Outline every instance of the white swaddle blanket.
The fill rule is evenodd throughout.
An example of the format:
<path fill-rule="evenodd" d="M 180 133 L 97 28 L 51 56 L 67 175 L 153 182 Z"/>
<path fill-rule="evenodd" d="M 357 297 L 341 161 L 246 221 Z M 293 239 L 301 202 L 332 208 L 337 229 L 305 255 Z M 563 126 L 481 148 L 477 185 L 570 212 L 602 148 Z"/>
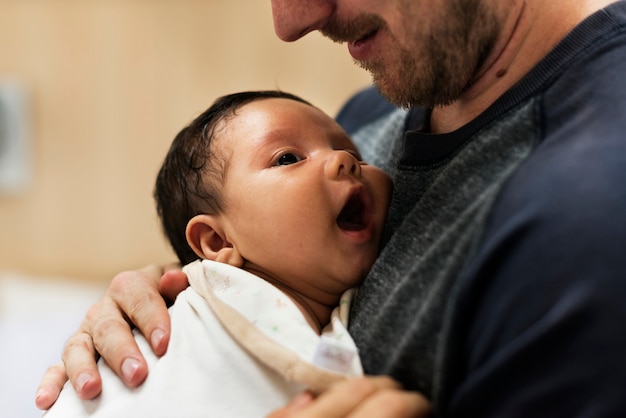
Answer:
<path fill-rule="evenodd" d="M 351 291 L 347 293 L 333 313 L 330 323 L 319 336 L 308 324 L 302 313 L 289 297 L 267 282 L 240 269 L 225 264 L 204 260 L 195 262 L 185 267 L 191 286 L 179 295 L 171 309 L 172 333 L 167 353 L 159 359 L 154 355 L 145 339 L 136 332 L 136 339 L 149 364 L 149 376 L 140 388 L 128 389 L 106 364 L 100 362 L 103 384 L 102 394 L 92 401 L 80 401 L 71 386 L 64 388 L 58 401 L 44 416 L 48 418 L 95 417 L 260 417 L 283 405 L 305 388 L 321 391 L 340 378 L 363 374 L 354 343 L 346 329 Z"/>

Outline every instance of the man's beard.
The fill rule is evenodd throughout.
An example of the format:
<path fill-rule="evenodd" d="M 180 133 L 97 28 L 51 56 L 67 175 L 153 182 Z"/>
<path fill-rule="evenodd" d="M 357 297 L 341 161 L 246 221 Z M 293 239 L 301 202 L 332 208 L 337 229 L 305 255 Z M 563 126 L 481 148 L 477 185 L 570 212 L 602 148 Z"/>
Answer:
<path fill-rule="evenodd" d="M 499 33 L 500 27 L 499 22 L 491 11 L 484 8 L 480 0 L 451 0 L 448 4 L 445 20 L 431 26 L 441 29 L 425 37 L 415 30 L 409 43 L 416 46 L 416 50 L 411 50 L 396 41 L 396 48 L 392 51 L 387 51 L 383 59 L 355 62 L 372 74 L 373 80 L 383 96 L 398 106 L 408 108 L 419 106 L 431 107 L 448 105 L 458 99 L 471 84 L 491 51 Z M 339 22 L 331 19 L 322 31 L 322 34 L 337 42 L 348 42 L 357 40 L 374 30 L 385 31 L 392 36 L 385 22 L 377 15 L 362 15 L 350 22 Z"/>

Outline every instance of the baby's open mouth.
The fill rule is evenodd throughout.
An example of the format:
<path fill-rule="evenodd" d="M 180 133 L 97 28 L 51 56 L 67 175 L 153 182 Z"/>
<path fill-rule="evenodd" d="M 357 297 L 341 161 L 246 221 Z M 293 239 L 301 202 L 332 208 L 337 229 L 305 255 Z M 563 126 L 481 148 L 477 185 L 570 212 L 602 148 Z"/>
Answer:
<path fill-rule="evenodd" d="M 337 219 L 337 224 L 342 230 L 353 231 L 359 231 L 365 229 L 367 225 L 366 212 L 366 207 L 361 190 L 357 192 L 352 194 L 341 211 Z"/>

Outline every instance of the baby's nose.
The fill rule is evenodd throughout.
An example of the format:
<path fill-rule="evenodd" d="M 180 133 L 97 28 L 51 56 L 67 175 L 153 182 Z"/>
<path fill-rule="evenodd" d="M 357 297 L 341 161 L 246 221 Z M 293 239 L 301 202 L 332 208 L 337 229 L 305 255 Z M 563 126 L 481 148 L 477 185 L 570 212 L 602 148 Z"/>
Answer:
<path fill-rule="evenodd" d="M 331 153 L 326 166 L 327 175 L 331 178 L 336 178 L 349 175 L 357 177 L 361 176 L 361 167 L 359 161 L 349 152 L 342 150 L 336 150 Z"/>

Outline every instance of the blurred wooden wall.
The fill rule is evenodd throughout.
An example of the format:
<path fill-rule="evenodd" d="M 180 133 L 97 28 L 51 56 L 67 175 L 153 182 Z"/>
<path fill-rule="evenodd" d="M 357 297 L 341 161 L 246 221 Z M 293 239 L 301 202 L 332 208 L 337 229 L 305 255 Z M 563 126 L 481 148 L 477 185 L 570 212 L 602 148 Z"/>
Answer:
<path fill-rule="evenodd" d="M 0 195 L 0 270 L 15 270 L 31 274 L 68 277 L 84 280 L 108 280 L 117 272 L 155 262 L 175 260 L 160 232 L 151 194 L 156 172 L 175 133 L 220 95 L 246 89 L 278 88 L 300 94 L 333 115 L 348 96 L 369 83 L 369 75 L 354 66 L 345 48 L 313 34 L 293 44 L 281 43 L 273 34 L 269 0 L 0 0 L 0 80 L 17 80 L 28 89 L 32 170 L 30 186 L 15 195 Z"/>

